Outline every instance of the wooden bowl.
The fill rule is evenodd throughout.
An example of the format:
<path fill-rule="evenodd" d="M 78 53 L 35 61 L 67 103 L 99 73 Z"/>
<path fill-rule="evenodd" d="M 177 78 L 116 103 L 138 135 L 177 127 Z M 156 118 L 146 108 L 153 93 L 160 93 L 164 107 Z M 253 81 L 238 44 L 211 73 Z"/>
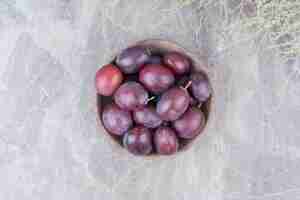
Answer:
<path fill-rule="evenodd" d="M 208 75 L 208 68 L 200 58 L 191 53 L 187 50 L 177 44 L 173 42 L 164 40 L 156 39 L 150 39 L 148 40 L 141 41 L 129 46 L 144 46 L 150 48 L 151 52 L 162 54 L 175 51 L 180 53 L 186 56 L 190 59 L 192 66 L 192 72 L 201 72 L 206 75 L 211 84 L 210 78 Z M 191 140 L 180 140 L 180 144 L 179 149 L 177 153 L 184 151 L 190 147 L 192 143 L 196 141 L 199 136 L 202 135 L 205 130 L 210 119 L 212 100 L 214 96 L 213 93 L 213 87 L 212 90 L 212 94 L 210 98 L 200 107 L 205 116 L 206 122 L 205 126 L 201 133 L 195 138 Z M 100 128 L 104 131 L 122 148 L 122 139 L 118 136 L 113 135 L 108 133 L 105 129 L 102 124 L 101 115 L 102 111 L 102 107 L 112 102 L 112 97 L 105 97 L 97 94 L 97 104 L 98 120 L 101 127 Z M 110 63 L 113 63 L 117 55 L 113 55 Z M 153 153 L 145 157 L 154 156 L 160 156 Z"/>

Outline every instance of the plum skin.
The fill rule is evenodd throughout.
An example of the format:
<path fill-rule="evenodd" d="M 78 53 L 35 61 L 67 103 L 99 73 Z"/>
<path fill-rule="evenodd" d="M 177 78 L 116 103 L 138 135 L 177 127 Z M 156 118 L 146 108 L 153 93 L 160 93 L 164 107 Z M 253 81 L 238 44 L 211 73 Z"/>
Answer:
<path fill-rule="evenodd" d="M 108 64 L 99 69 L 96 73 L 95 82 L 97 93 L 104 96 L 111 96 L 121 84 L 123 80 L 123 75 L 121 71 L 114 65 L 112 64 Z"/>

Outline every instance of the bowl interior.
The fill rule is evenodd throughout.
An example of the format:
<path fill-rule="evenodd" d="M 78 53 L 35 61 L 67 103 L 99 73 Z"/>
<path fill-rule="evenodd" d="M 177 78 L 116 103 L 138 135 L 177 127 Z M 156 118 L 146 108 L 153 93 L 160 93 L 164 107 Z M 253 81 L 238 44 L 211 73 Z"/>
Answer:
<path fill-rule="evenodd" d="M 156 54 L 163 54 L 169 52 L 175 51 L 180 53 L 186 56 L 190 59 L 192 66 L 191 72 L 201 72 L 206 75 L 209 81 L 211 81 L 207 75 L 207 68 L 201 63 L 197 61 L 198 59 L 194 55 L 190 53 L 186 50 L 173 42 L 162 40 L 157 40 L 147 40 L 139 42 L 131 46 L 141 45 L 139 46 L 144 46 L 150 49 L 152 53 Z M 102 124 L 101 116 L 102 109 L 105 105 L 109 104 L 113 101 L 113 97 L 108 97 L 97 95 L 97 109 L 99 121 L 101 126 L 105 129 Z M 210 118 L 211 104 L 213 96 L 213 91 L 211 97 L 200 107 L 205 116 L 206 122 L 205 129 Z M 187 149 L 196 138 L 190 140 L 186 140 L 180 139 L 179 152 Z M 112 139 L 120 145 L 122 145 L 121 137 L 110 134 L 106 131 L 108 135 L 112 136 Z M 126 77 L 124 81 L 133 80 L 138 82 L 136 74 Z M 114 55 L 110 63 L 114 63 L 116 55 Z M 204 131 L 196 137 L 203 134 Z"/>

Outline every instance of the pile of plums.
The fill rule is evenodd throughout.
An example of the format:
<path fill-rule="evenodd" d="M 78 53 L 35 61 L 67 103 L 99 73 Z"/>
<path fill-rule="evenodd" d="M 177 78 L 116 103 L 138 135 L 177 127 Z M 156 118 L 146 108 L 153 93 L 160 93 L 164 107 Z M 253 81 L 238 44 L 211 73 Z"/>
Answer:
<path fill-rule="evenodd" d="M 203 111 L 203 105 L 209 100 L 212 91 L 207 76 L 202 72 L 193 71 L 192 61 L 186 56 L 178 52 L 174 52 L 156 53 L 160 51 L 144 46 L 133 46 L 124 50 L 109 64 L 102 67 L 97 71 L 95 80 L 97 92 L 102 101 L 100 110 L 101 120 L 104 127 L 108 133 L 118 140 L 120 144 L 130 152 L 136 155 L 147 155 L 151 154 L 170 155 L 175 153 L 201 133 L 206 123 L 206 117 Z"/>

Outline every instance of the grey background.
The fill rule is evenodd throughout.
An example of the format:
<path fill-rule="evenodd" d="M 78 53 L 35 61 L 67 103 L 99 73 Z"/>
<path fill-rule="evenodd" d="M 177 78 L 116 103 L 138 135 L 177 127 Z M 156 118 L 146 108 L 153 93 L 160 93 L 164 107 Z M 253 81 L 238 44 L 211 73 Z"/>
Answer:
<path fill-rule="evenodd" d="M 300 135 L 299 131 L 300 95 L 299 61 L 295 60 L 285 64 L 272 49 L 265 48 L 269 41 L 255 36 L 250 32 L 241 31 L 238 26 L 228 31 L 228 24 L 233 23 L 238 1 L 214 1 L 203 7 L 196 3 L 183 6 L 172 0 L 0 0 L 0 198 L 0 200 L 61 200 L 65 199 L 80 200 L 107 199 L 105 200 L 138 199 L 159 200 L 163 199 L 194 200 L 202 199 L 217 200 L 260 199 L 265 200 L 300 199 L 300 181 L 299 177 L 300 159 Z M 149 38 L 158 38 L 176 41 L 208 63 L 215 94 L 211 120 L 205 132 L 188 151 L 169 158 L 147 159 L 132 156 L 112 142 L 97 125 L 97 115 L 95 107 L 94 74 L 97 69 L 108 61 L 114 53 L 134 42 Z"/>

